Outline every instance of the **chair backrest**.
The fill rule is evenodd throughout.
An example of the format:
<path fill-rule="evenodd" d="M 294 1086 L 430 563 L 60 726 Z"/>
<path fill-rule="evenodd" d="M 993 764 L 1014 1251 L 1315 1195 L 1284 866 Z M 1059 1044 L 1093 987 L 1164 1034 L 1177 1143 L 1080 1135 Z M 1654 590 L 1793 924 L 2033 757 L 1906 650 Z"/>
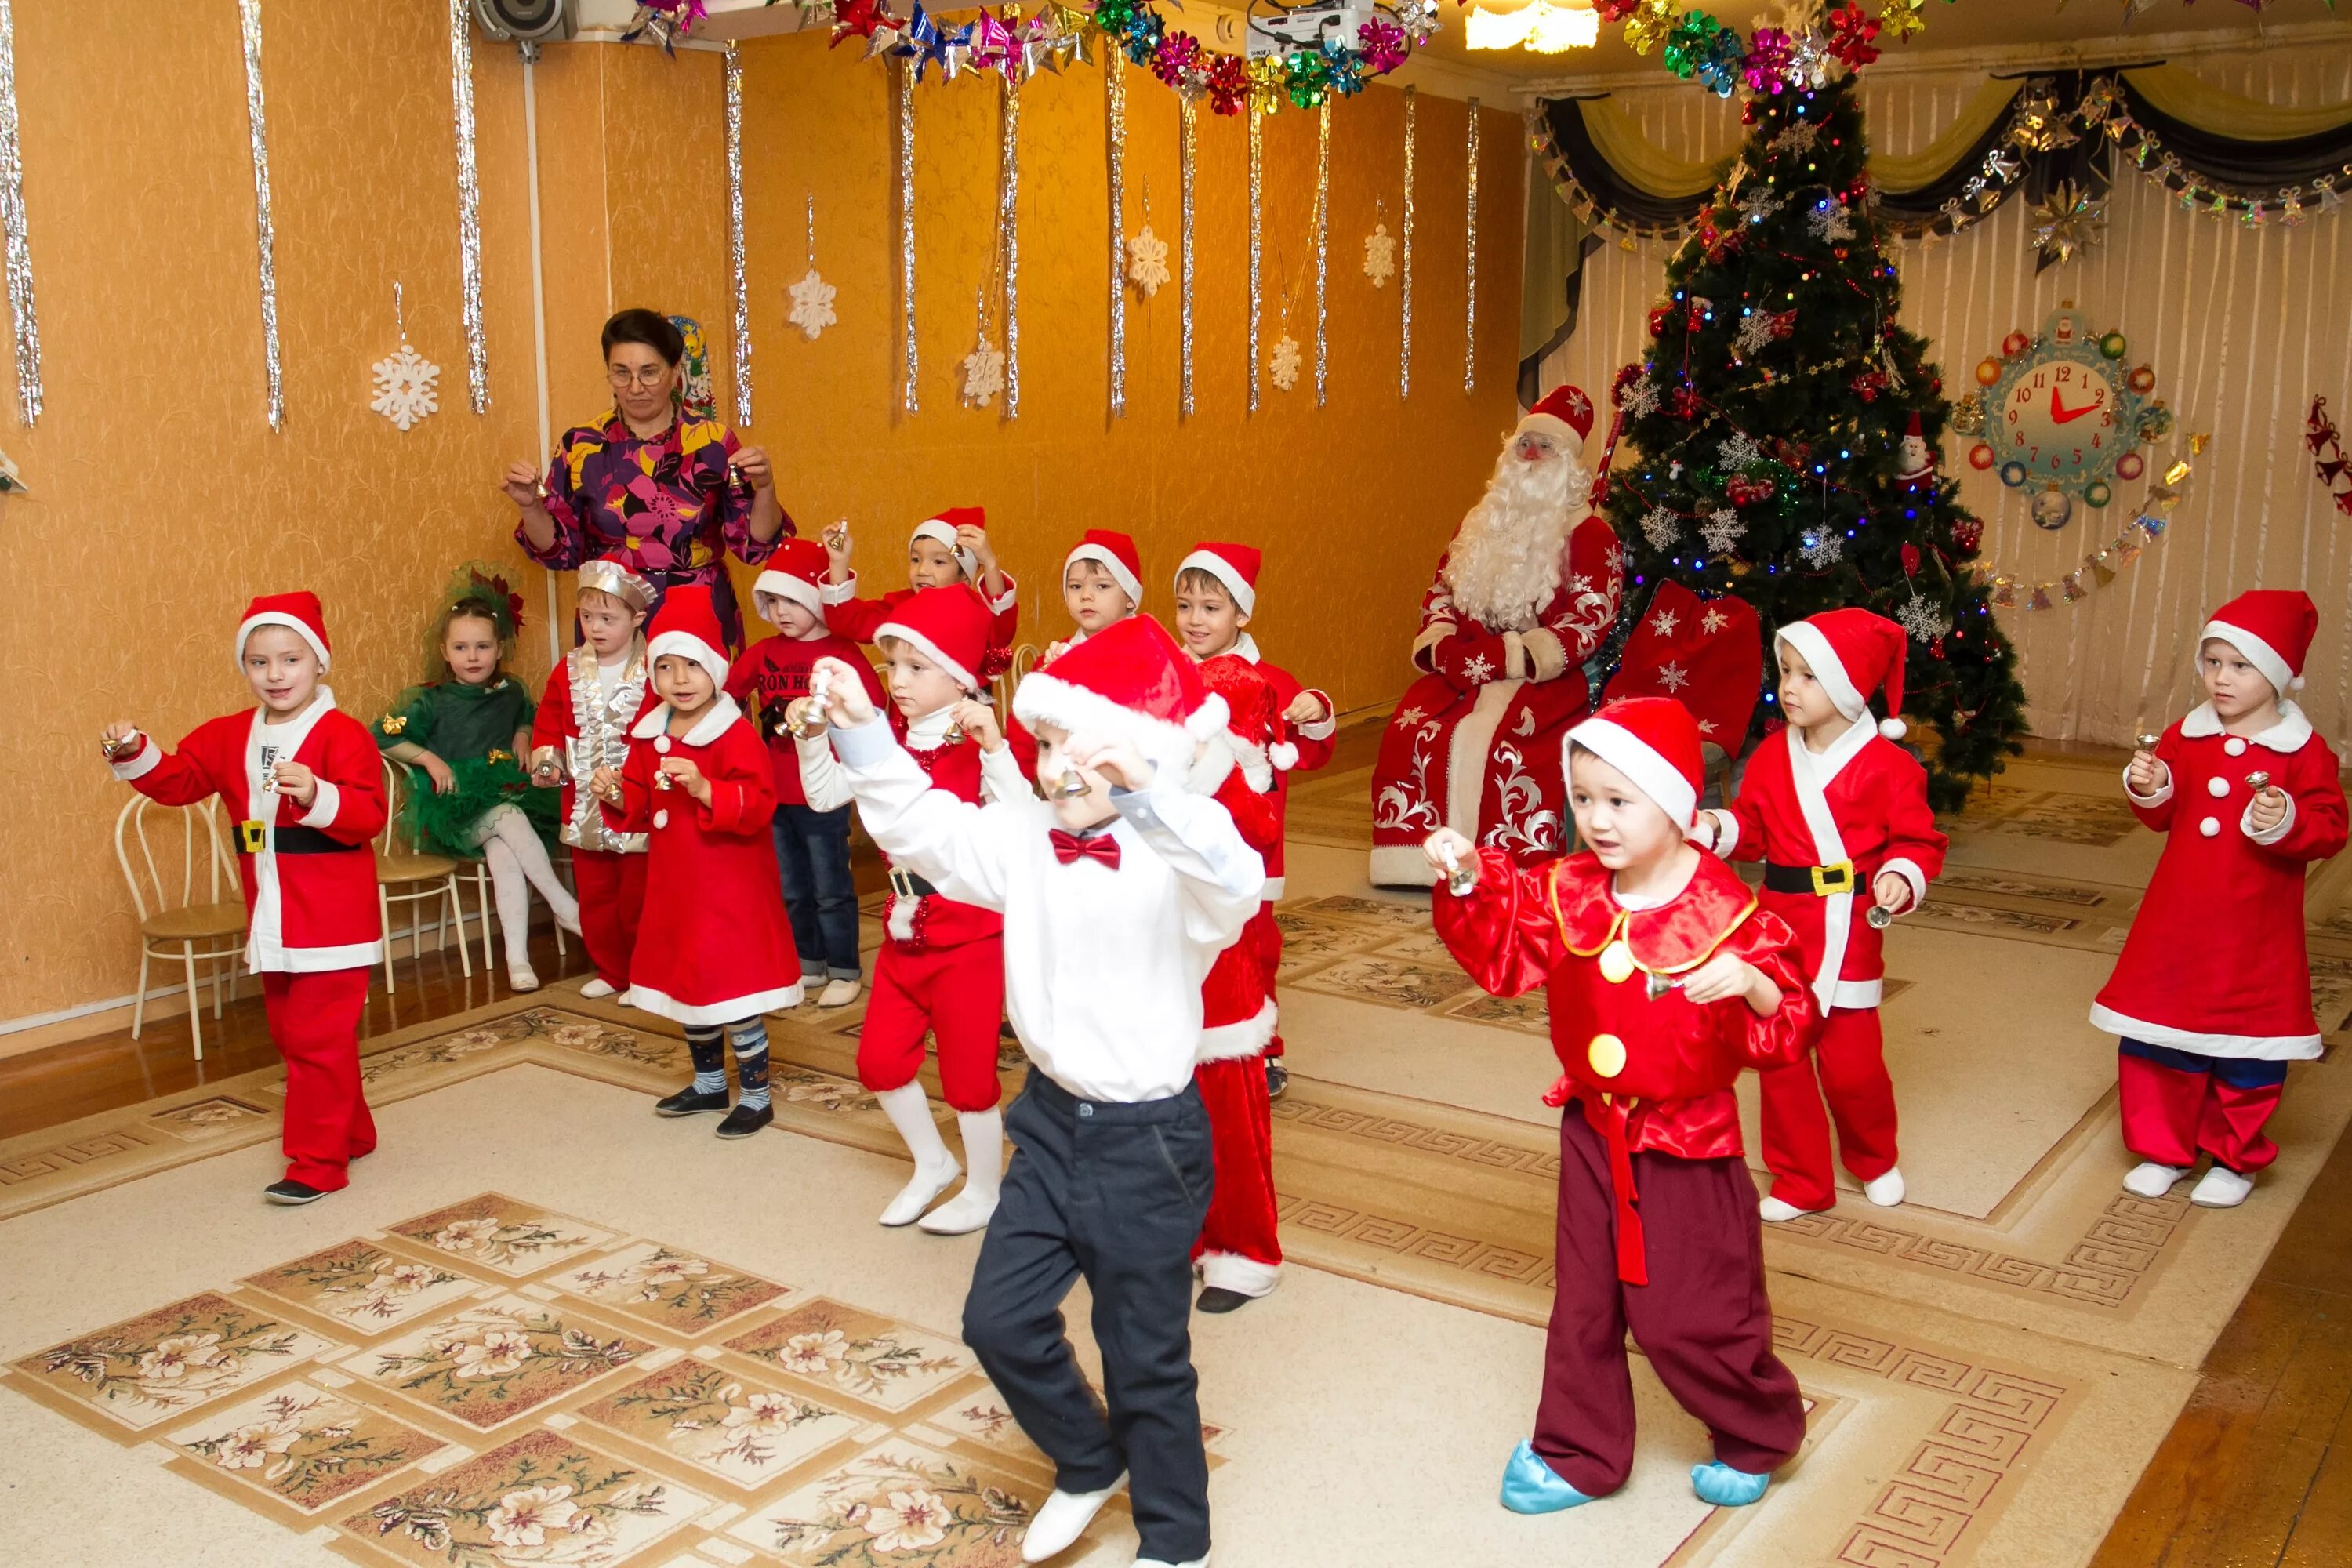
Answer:
<path fill-rule="evenodd" d="M 409 834 L 404 852 L 400 847 L 403 792 L 413 785 L 413 774 L 410 767 L 385 753 L 381 759 L 386 814 L 385 823 L 379 838 L 378 854 L 419 853 L 420 842 L 415 833 Z"/>
<path fill-rule="evenodd" d="M 1000 726 L 1008 726 L 1012 721 L 1013 694 L 1021 679 L 1039 663 L 1043 653 L 1035 644 L 1024 642 L 1014 650 L 1008 669 L 994 683 L 993 700 Z"/>
<path fill-rule="evenodd" d="M 184 808 L 165 805 L 136 795 L 119 813 L 114 834 L 116 855 L 141 921 L 193 904 L 226 902 L 226 890 L 236 888 L 236 871 L 224 839 L 213 800 Z M 174 847 L 178 855 L 176 878 L 172 867 Z"/>

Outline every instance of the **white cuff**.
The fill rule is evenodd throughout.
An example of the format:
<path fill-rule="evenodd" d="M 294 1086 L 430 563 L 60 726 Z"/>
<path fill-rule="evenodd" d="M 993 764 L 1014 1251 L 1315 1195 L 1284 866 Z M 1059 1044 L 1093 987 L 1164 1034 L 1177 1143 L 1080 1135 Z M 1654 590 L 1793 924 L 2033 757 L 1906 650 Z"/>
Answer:
<path fill-rule="evenodd" d="M 1566 672 L 1568 662 L 1565 647 L 1557 634 L 1542 627 L 1524 633 L 1521 639 L 1526 648 L 1530 668 L 1530 679 L 1538 682 L 1554 679 Z"/>
<path fill-rule="evenodd" d="M 1906 910 L 1895 912 L 1904 913 L 1915 910 L 1923 903 L 1927 879 L 1921 868 L 1907 858 L 1897 858 L 1883 863 L 1880 868 L 1880 875 L 1891 872 L 1902 878 L 1911 889 L 1911 901 Z"/>
<path fill-rule="evenodd" d="M 1419 634 L 1412 647 L 1411 657 L 1416 667 L 1420 665 L 1423 655 L 1459 631 L 1457 624 L 1451 617 L 1443 617 L 1431 621 Z"/>
<path fill-rule="evenodd" d="M 1001 615 L 1013 609 L 1017 604 L 1017 583 L 1011 574 L 1003 572 L 1000 567 L 999 572 L 1005 584 L 1003 591 L 994 598 L 987 601 L 989 609 L 993 613 Z"/>
<path fill-rule="evenodd" d="M 2279 842 L 2290 833 L 2295 825 L 2297 816 L 2294 795 L 2286 794 L 2286 812 L 2279 823 L 2266 832 L 2256 832 L 2249 823 L 2253 803 L 2250 800 L 2240 822 L 2241 828 L 2251 841 L 2259 845 L 2268 846 Z"/>
<path fill-rule="evenodd" d="M 1309 723 L 1301 723 L 1292 726 L 1296 734 L 1307 740 L 1319 742 L 1330 739 L 1337 731 L 1337 715 L 1336 705 L 1328 694 L 1318 689 L 1307 689 L 1306 694 L 1314 696 L 1322 705 L 1325 718 Z"/>
<path fill-rule="evenodd" d="M 163 752 L 152 738 L 142 733 L 141 738 L 142 742 L 142 749 L 128 760 L 109 764 L 113 775 L 121 782 L 132 782 L 143 776 L 160 765 Z"/>
<path fill-rule="evenodd" d="M 1727 857 L 1738 842 L 1739 829 L 1738 817 L 1729 811 L 1706 807 L 1697 814 L 1697 817 L 1704 818 L 1712 823 L 1713 841 L 1703 846 L 1719 857 Z M 1696 818 L 1693 836 L 1696 842 Z"/>
<path fill-rule="evenodd" d="M 310 805 L 298 820 L 299 825 L 318 828 L 327 827 L 334 822 L 340 805 L 340 788 L 332 781 L 314 777 L 314 799 Z"/>
<path fill-rule="evenodd" d="M 2130 782 L 2128 764 L 2123 772 L 2124 786 L 2128 799 L 2137 805 L 2150 807 L 2160 805 L 2173 797 L 2172 769 L 2167 764 L 2165 782 L 2155 795 L 2143 796 L 2133 791 Z"/>
<path fill-rule="evenodd" d="M 897 744 L 886 721 L 877 714 L 864 723 L 853 726 L 834 728 L 830 732 L 835 753 L 845 767 L 855 769 L 872 766 L 883 760 Z"/>
<path fill-rule="evenodd" d="M 1506 630 L 1501 635 L 1504 649 L 1504 676 L 1511 679 L 1526 679 L 1528 674 L 1528 655 L 1521 634 L 1516 631 Z"/>
<path fill-rule="evenodd" d="M 856 597 L 856 574 L 853 569 L 845 582 L 838 584 L 827 583 L 821 585 L 820 599 L 823 605 L 831 606 L 850 602 Z"/>

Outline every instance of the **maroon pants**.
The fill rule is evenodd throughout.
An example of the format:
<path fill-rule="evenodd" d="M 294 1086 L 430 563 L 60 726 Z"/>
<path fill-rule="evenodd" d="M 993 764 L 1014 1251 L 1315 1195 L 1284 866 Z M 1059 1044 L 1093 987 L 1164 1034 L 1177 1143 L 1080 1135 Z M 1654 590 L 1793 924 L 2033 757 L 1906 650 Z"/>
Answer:
<path fill-rule="evenodd" d="M 356 1039 L 373 971 L 360 967 L 306 973 L 265 973 L 261 976 L 268 1029 L 288 1069 L 282 1147 L 289 1163 L 286 1176 L 323 1191 L 340 1190 L 348 1184 L 347 1163 L 376 1147 L 376 1131 L 362 1089 Z"/>
<path fill-rule="evenodd" d="M 1794 1455 L 1805 1434 L 1805 1417 L 1795 1377 L 1774 1354 L 1755 1187 L 1739 1157 L 1692 1160 L 1638 1150 L 1631 1157 L 1646 1243 L 1647 1286 L 1620 1283 L 1607 1147 L 1573 1100 L 1562 1116 L 1555 1304 L 1549 1329 L 1544 1382 L 1532 1447 L 1556 1474 L 1587 1497 L 1601 1497 L 1622 1487 L 1630 1471 L 1635 1435 L 1634 1405 L 1624 1342 L 1628 1328 L 1658 1377 L 1681 1405 L 1708 1427 L 1717 1460 L 1747 1473 L 1768 1473 Z"/>
<path fill-rule="evenodd" d="M 1274 1289 L 1282 1259 L 1271 1175 L 1270 1106 L 1263 1056 L 1254 1054 L 1201 1063 L 1193 1078 L 1210 1121 L 1215 1180 L 1202 1234 L 1193 1247 L 1193 1258 L 1202 1263 L 1203 1282 L 1256 1298 Z"/>
<path fill-rule="evenodd" d="M 629 960 L 635 950 L 645 894 L 647 855 L 574 849 L 572 866 L 583 939 L 598 978 L 621 992 L 629 988 Z"/>
<path fill-rule="evenodd" d="M 926 1032 L 936 1041 L 943 1098 L 959 1113 L 990 1110 L 1002 1098 L 996 1056 L 1005 986 L 1002 937 L 992 935 L 945 948 L 911 949 L 886 941 L 875 964 L 870 1002 L 860 1030 L 856 1060 L 861 1084 L 871 1092 L 887 1092 L 914 1081 L 922 1065 Z"/>
<path fill-rule="evenodd" d="M 1897 1164 L 1897 1117 L 1893 1088 L 1884 1060 L 1882 1034 L 1877 1009 L 1834 1009 L 1827 1015 L 1812 1049 L 1796 1064 L 1759 1073 L 1765 1162 L 1773 1176 L 1772 1195 L 1801 1210 L 1826 1210 L 1836 1202 L 1830 1131 L 1834 1121 L 1838 1156 L 1859 1181 L 1873 1181 Z"/>

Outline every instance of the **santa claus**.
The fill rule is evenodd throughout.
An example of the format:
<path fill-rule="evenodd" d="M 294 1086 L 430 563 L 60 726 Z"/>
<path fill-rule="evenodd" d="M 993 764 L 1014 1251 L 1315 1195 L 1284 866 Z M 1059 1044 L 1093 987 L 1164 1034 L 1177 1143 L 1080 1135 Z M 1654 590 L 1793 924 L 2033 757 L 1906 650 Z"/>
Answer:
<path fill-rule="evenodd" d="M 1383 737 L 1373 780 L 1372 881 L 1386 886 L 1428 886 L 1433 878 L 1420 843 L 1441 826 L 1522 858 L 1560 852 L 1564 810 L 1560 738 L 1591 707 L 1582 664 L 1598 647 L 1617 617 L 1623 559 L 1612 531 L 1589 510 L 1593 478 L 1580 457 L 1593 419 L 1592 403 L 1579 388 L 1562 385 L 1521 419 L 1479 501 L 1468 511 L 1440 563 L 1423 605 L 1412 660 L 1423 674 L 1404 695 Z"/>

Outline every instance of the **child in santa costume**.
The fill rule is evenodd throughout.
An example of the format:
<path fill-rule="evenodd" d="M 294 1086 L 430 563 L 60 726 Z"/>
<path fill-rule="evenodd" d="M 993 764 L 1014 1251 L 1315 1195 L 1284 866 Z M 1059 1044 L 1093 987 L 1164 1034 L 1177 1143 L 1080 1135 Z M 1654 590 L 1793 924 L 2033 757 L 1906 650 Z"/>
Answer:
<path fill-rule="evenodd" d="M 683 1026 L 696 1074 L 690 1086 L 657 1101 L 656 1114 L 670 1118 L 725 1112 L 716 1132 L 722 1138 L 748 1138 L 772 1121 L 764 1014 L 793 1008 L 803 999 L 798 960 L 782 902 L 777 866 L 767 834 L 775 806 L 772 764 L 754 730 L 725 689 L 730 667 L 709 588 L 689 584 L 670 587 L 647 630 L 654 690 L 660 699 L 631 728 L 633 742 L 623 768 L 599 767 L 590 781 L 614 832 L 647 835 L 646 902 L 630 968 L 632 1004 Z M 722 1031 L 735 1054 L 740 1097 L 730 1110 L 720 1040 Z"/>
<path fill-rule="evenodd" d="M 827 809 L 812 805 L 803 787 L 799 750 L 788 726 L 788 709 L 809 692 L 809 673 L 818 658 L 837 658 L 860 672 L 871 700 L 881 701 L 882 685 L 853 641 L 828 629 L 822 595 L 827 558 L 817 541 L 788 539 L 781 542 L 755 584 L 754 608 L 780 634 L 753 644 L 732 665 L 726 690 L 740 705 L 757 700 L 757 725 L 767 740 L 778 803 L 772 833 L 804 988 L 816 989 L 819 1008 L 847 1006 L 862 994 L 857 897 L 850 866 L 851 814 L 845 798 Z"/>
<path fill-rule="evenodd" d="M 2119 1037 L 2120 1110 L 2126 1144 L 2142 1162 L 2123 1183 L 2137 1196 L 2161 1198 L 2207 1153 L 2214 1163 L 2189 1194 L 2196 1205 L 2228 1208 L 2242 1203 L 2278 1150 L 2263 1128 L 2277 1105 L 2290 1062 L 2321 1056 L 2305 940 L 2305 863 L 2330 858 L 2347 844 L 2347 805 L 2335 755 L 2287 693 L 2299 689 L 2318 613 L 2301 591 L 2256 589 L 2224 604 L 2202 627 L 2197 664 L 2209 700 L 2134 755 L 2124 780 L 2133 813 L 2168 840 L 2113 974 L 2090 1010 L 2094 1026 Z"/>
<path fill-rule="evenodd" d="M 362 1092 L 356 1040 L 372 970 L 383 954 L 373 839 L 387 820 L 378 755 L 367 729 L 337 709 L 332 692 L 321 682 L 332 656 L 318 598 L 301 591 L 253 599 L 236 632 L 233 658 L 258 700 L 257 708 L 209 721 L 168 752 L 131 723 L 115 723 L 103 731 L 103 749 L 116 776 L 163 805 L 189 806 L 218 795 L 230 811 L 250 931 L 244 963 L 261 977 L 269 1032 L 286 1065 L 285 1177 L 263 1189 L 270 1203 L 301 1205 L 348 1184 L 347 1164 L 375 1148 L 376 1132 Z"/>
<path fill-rule="evenodd" d="M 1269 1000 L 1275 996 L 1283 941 L 1274 908 L 1285 892 L 1281 824 L 1285 814 L 1289 773 L 1322 768 L 1332 757 L 1337 712 L 1328 693 L 1306 687 L 1286 668 L 1264 660 L 1248 627 L 1255 613 L 1262 552 L 1244 544 L 1202 542 L 1181 562 L 1175 579 L 1176 628 L 1189 653 L 1202 661 L 1231 652 L 1256 666 L 1275 689 L 1283 733 L 1274 742 L 1276 837 L 1267 863 L 1268 880 L 1265 900 L 1247 939 L 1259 949 Z M 1268 1044 L 1265 1058 L 1269 1096 L 1276 1098 L 1287 1088 L 1283 1043 L 1278 1030 Z"/>
<path fill-rule="evenodd" d="M 923 589 L 961 583 L 974 587 L 993 615 L 988 654 L 978 672 L 989 681 L 1010 667 L 1012 647 L 1018 629 L 1017 583 L 1001 569 L 987 533 L 983 507 L 951 507 L 917 525 L 909 538 L 907 588 L 890 590 L 877 598 L 858 598 L 856 574 L 848 566 L 853 550 L 845 523 L 837 523 L 822 536 L 829 560 L 824 596 L 829 629 L 859 643 L 871 643 L 880 624 L 895 616 L 905 600 Z"/>
<path fill-rule="evenodd" d="M 1188 786 L 1223 779 L 1224 708 L 1158 623 L 1138 616 L 1113 625 L 1022 680 L 1013 709 L 1040 740 L 1038 782 L 1051 801 L 1026 795 L 976 806 L 938 788 L 874 717 L 846 678 L 832 683 L 835 744 L 869 832 L 897 863 L 934 880 L 947 895 L 1002 911 L 1008 1001 L 1034 1068 L 1007 1121 L 1016 1150 L 966 1299 L 962 1333 L 1027 1436 L 1055 1462 L 1056 1489 L 1034 1517 L 1022 1547 L 1024 1561 L 1042 1562 L 1072 1545 L 1113 1491 L 1128 1484 L 1144 1564 L 1200 1566 L 1210 1553 L 1206 1464 L 1190 1345 L 1191 1259 L 1214 1183 L 1213 1140 L 1193 1073 L 1202 1021 L 1201 987 L 1218 952 L 1236 941 L 1259 901 L 1264 868 L 1223 807 Z M 1088 1389 L 1065 1337 L 1060 1303 L 1081 1273 L 1089 1284 L 1108 1419 Z"/>
<path fill-rule="evenodd" d="M 1836 1201 L 1830 1125 L 1834 1120 L 1839 1157 L 1874 1205 L 1898 1205 L 1906 1194 L 1897 1162 L 1897 1114 L 1877 1010 L 1884 976 L 1882 921 L 1915 909 L 1942 865 L 1948 839 L 1934 825 L 1921 763 L 1899 746 L 1906 635 L 1896 623 L 1860 608 L 1822 613 L 1780 629 L 1775 649 L 1781 671 L 1776 697 L 1787 727 L 1756 748 L 1730 809 L 1703 812 L 1698 840 L 1724 857 L 1765 861 L 1761 901 L 1798 931 L 1822 1027 L 1809 1057 L 1760 1078 L 1765 1160 L 1774 1183 L 1759 1211 L 1773 1223 L 1832 1208 Z M 1867 697 L 1883 688 L 1888 718 L 1874 721 Z"/>
<path fill-rule="evenodd" d="M 996 1209 L 1002 1173 L 1003 1131 L 996 1050 L 1005 984 L 1002 917 L 993 910 L 949 897 L 885 847 L 891 892 L 884 910 L 885 936 L 856 1050 L 858 1073 L 915 1157 L 916 1172 L 879 1216 L 886 1227 L 917 1223 L 934 1235 L 961 1235 L 983 1227 Z M 1027 795 L 988 705 L 974 700 L 983 682 L 978 672 L 992 634 L 992 613 L 975 592 L 961 584 L 919 591 L 874 633 L 887 660 L 887 686 L 903 726 L 903 746 L 934 788 L 969 804 L 1000 794 Z M 798 742 L 801 773 L 812 806 L 845 811 L 853 796 L 849 779 L 826 734 Z M 936 1042 L 943 1096 L 957 1114 L 965 1155 L 961 1167 L 942 1141 L 919 1076 L 927 1032 Z M 966 1183 L 956 1197 L 926 1214 L 961 1174 Z M 864 661 L 835 658 L 819 667 L 852 668 Z"/>
<path fill-rule="evenodd" d="M 1050 661 L 1107 626 L 1137 613 L 1142 599 L 1139 553 L 1130 534 L 1116 531 L 1090 528 L 1066 558 L 1062 577 L 1066 606 L 1076 627 L 1068 637 L 1050 643 L 1041 662 Z M 1017 721 L 1008 727 L 1006 736 L 1024 779 L 1034 776 L 1036 756 L 1035 741 Z"/>
<path fill-rule="evenodd" d="M 618 996 L 628 1006 L 629 962 L 635 944 L 645 891 L 645 835 L 614 833 L 586 784 L 597 767 L 621 768 L 627 757 L 629 731 L 645 701 L 648 671 L 642 629 L 655 595 L 652 584 L 617 554 L 589 561 L 579 571 L 575 609 L 582 639 L 551 670 L 532 722 L 532 780 L 542 787 L 561 787 L 561 840 L 570 847 L 582 935 L 595 973 L 581 988 L 583 997 Z"/>
<path fill-rule="evenodd" d="M 1774 1353 L 1754 1187 L 1743 1159 L 1735 1080 L 1743 1068 L 1775 1068 L 1799 1060 L 1815 1016 L 1794 933 L 1722 861 L 1685 841 L 1703 780 L 1699 733 L 1687 711 L 1667 698 L 1616 701 L 1570 731 L 1565 744 L 1570 801 L 1584 851 L 1521 868 L 1510 855 L 1441 828 L 1423 846 L 1440 878 L 1433 906 L 1435 930 L 1457 960 L 1490 993 L 1509 996 L 1546 988 L 1552 1042 L 1564 1073 L 1545 1101 L 1563 1107 L 1555 1299 L 1534 1437 L 1518 1445 L 1506 1468 L 1501 1501 L 1515 1512 L 1552 1512 L 1605 1496 L 1624 1483 L 1633 1457 L 1634 1411 L 1624 1343 L 1629 1330 L 1668 1393 L 1711 1430 L 1716 1459 L 1691 1471 L 1696 1494 L 1715 1506 L 1753 1503 L 1803 1439 L 1806 1420 L 1795 1379 Z"/>

